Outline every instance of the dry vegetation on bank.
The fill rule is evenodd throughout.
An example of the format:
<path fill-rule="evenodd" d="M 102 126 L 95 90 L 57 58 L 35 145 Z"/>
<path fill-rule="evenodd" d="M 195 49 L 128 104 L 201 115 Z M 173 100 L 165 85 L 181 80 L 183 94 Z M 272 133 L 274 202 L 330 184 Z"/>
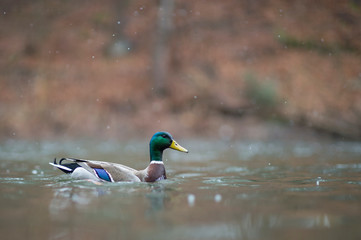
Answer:
<path fill-rule="evenodd" d="M 163 7 L 164 1 L 89 1 L 4 1 L 0 3 L 1 14 L 0 35 L 0 130 L 2 138 L 85 137 L 113 137 L 118 138 L 144 134 L 148 136 L 158 129 L 166 129 L 179 136 L 201 136 L 220 137 L 225 139 L 247 137 L 259 139 L 281 137 L 290 129 L 298 129 L 296 135 L 304 130 L 312 129 L 352 139 L 361 139 L 361 10 L 360 1 L 353 0 L 335 1 L 287 0 L 267 1 L 175 1 L 173 6 Z M 158 19 L 161 13 L 166 20 L 165 26 Z M 158 8 L 171 12 L 168 16 Z"/>

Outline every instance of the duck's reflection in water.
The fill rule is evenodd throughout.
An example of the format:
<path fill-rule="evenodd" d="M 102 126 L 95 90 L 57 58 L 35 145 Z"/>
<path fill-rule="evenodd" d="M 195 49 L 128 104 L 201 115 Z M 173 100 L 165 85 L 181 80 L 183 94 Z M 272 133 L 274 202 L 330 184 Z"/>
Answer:
<path fill-rule="evenodd" d="M 119 184 L 109 183 L 98 185 L 82 181 L 84 182 L 73 182 L 69 184 L 71 186 L 64 186 L 53 189 L 53 196 L 48 207 L 51 220 L 56 223 L 52 228 L 53 229 L 51 239 L 71 239 L 77 236 L 85 237 L 84 233 L 79 233 L 83 225 L 96 224 L 102 224 L 101 226 L 106 228 L 113 225 L 117 222 L 121 229 L 128 225 L 133 225 L 132 222 L 137 222 L 140 217 L 146 222 L 150 219 L 159 219 L 160 214 L 165 208 L 170 199 L 168 195 L 169 188 L 161 183 L 147 184 L 149 183 L 123 183 Z M 105 222 L 112 223 L 106 226 Z M 87 232 L 93 229 L 85 229 Z"/>
<path fill-rule="evenodd" d="M 156 184 L 150 184 L 150 192 L 146 194 L 146 197 L 149 201 L 149 208 L 147 212 L 148 216 L 163 210 L 168 202 L 169 202 L 170 198 L 168 195 L 166 190 L 168 190 L 166 186 L 162 184 L 158 183 L 154 183 Z"/>
<path fill-rule="evenodd" d="M 109 190 L 105 188 L 96 186 L 98 187 L 82 189 L 78 187 L 65 187 L 54 189 L 53 197 L 49 205 L 49 212 L 52 218 L 58 220 L 68 217 L 66 215 L 70 213 L 69 210 L 73 210 L 83 208 L 90 204 L 93 200 L 103 195 L 109 194 Z"/>

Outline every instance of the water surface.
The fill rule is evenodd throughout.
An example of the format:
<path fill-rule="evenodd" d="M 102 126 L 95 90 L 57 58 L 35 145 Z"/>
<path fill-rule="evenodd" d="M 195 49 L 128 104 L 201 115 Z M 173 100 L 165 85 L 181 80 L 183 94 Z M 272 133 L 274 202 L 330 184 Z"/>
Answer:
<path fill-rule="evenodd" d="M 10 141 L 0 144 L 0 225 L 1 239 L 186 239 L 361 239 L 361 144 L 349 142 L 233 142 L 191 141 L 183 140 L 179 143 L 190 150 L 189 154 L 167 150 L 164 156 L 168 179 L 157 183 L 105 183 L 100 185 L 87 181 L 73 180 L 47 164 L 55 157 L 67 156 L 111 161 L 126 164 L 135 168 L 145 168 L 149 160 L 147 143 L 138 141 L 121 143 L 111 141 L 99 143 L 84 141 L 62 142 L 40 142 Z"/>

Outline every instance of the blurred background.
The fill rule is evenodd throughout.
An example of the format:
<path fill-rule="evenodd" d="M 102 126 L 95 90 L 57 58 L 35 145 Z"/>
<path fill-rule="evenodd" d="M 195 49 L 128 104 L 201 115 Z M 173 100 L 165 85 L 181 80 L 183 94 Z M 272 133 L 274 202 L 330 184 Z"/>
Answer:
<path fill-rule="evenodd" d="M 194 1 L 166 0 L 76 0 L 0 0 L 0 231 L 2 239 L 168 239 L 278 239 L 361 239 L 361 179 L 361 0 L 198 0 Z M 169 180 L 151 184 L 125 183 L 97 185 L 91 182 L 74 180 L 47 164 L 54 159 L 65 156 L 114 162 L 144 170 L 149 159 L 147 143 L 155 131 L 168 130 L 181 145 L 190 150 L 189 155 L 169 150 L 163 155 Z"/>
<path fill-rule="evenodd" d="M 355 0 L 297 0 L 253 1 L 249 0 L 209 1 L 117 1 L 113 0 L 53 1 L 1 0 L 0 6 L 0 135 L 2 139 L 86 138 L 90 137 L 107 138 L 149 137 L 158 130 L 166 130 L 179 137 L 205 137 L 229 140 L 242 138 L 257 139 L 313 137 L 339 137 L 345 139 L 361 140 L 361 0 Z"/>

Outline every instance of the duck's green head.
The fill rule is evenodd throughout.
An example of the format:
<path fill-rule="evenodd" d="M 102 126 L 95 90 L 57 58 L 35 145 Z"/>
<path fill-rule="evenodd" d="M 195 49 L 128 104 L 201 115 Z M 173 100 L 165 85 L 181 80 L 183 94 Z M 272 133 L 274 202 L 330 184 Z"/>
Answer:
<path fill-rule="evenodd" d="M 162 154 L 165 149 L 169 148 L 188 153 L 188 150 L 179 145 L 168 132 L 158 132 L 153 135 L 153 136 L 150 141 L 150 160 L 153 161 L 153 160 L 158 161 L 162 161 Z"/>

